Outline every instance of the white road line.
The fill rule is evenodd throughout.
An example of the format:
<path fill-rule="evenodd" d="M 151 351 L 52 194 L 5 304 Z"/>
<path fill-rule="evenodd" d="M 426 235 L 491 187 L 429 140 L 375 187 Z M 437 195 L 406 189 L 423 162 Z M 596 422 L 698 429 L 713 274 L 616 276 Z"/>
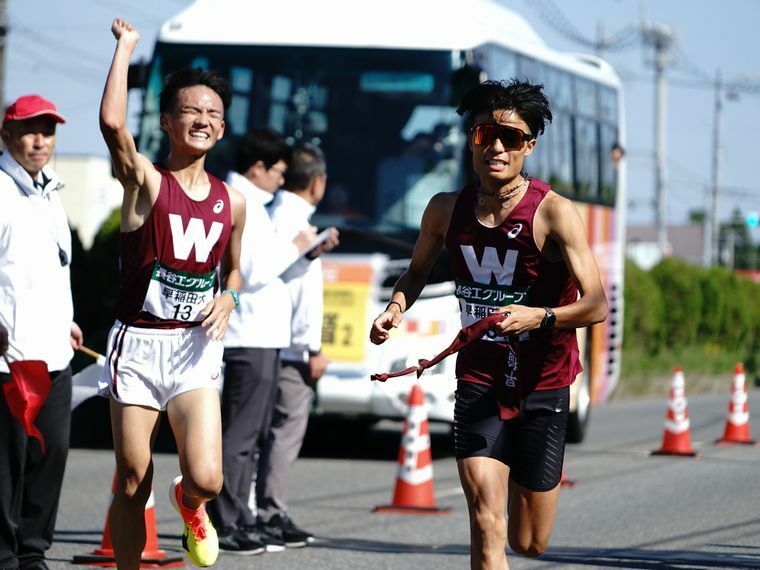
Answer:
<path fill-rule="evenodd" d="M 436 497 L 440 498 L 443 497 L 459 495 L 463 494 L 463 491 L 461 487 L 455 487 L 440 491 L 436 493 Z"/>

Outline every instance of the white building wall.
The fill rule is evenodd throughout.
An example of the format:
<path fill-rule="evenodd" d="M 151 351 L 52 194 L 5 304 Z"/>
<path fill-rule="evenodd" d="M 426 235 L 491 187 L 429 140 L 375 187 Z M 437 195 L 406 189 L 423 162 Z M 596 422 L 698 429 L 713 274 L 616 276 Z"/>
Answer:
<path fill-rule="evenodd" d="M 89 249 L 101 225 L 114 209 L 120 206 L 122 198 L 122 188 L 118 180 L 112 176 L 110 159 L 98 156 L 57 155 L 51 162 L 52 168 L 59 174 L 65 185 L 61 192 L 61 198 L 67 213 L 71 227 L 76 230 L 84 248 Z"/>

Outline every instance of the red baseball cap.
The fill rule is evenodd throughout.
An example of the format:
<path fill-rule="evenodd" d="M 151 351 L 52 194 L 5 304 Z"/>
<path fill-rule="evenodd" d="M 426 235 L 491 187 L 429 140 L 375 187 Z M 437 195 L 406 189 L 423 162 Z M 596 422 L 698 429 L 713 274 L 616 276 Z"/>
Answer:
<path fill-rule="evenodd" d="M 8 122 L 14 120 L 23 120 L 41 116 L 49 116 L 59 123 L 66 123 L 65 117 L 59 113 L 54 103 L 38 95 L 25 95 L 20 97 L 10 104 L 7 108 L 3 119 L 2 126 L 5 127 Z"/>

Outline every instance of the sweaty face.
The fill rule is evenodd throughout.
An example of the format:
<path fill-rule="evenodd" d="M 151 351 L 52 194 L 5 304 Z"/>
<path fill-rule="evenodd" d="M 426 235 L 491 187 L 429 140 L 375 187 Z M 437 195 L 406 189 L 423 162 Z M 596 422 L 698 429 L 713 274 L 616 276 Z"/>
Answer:
<path fill-rule="evenodd" d="M 508 150 L 505 145 L 498 137 L 491 141 L 481 144 L 476 144 L 471 133 L 468 139 L 469 146 L 472 152 L 473 166 L 482 183 L 499 185 L 508 183 L 520 174 L 522 169 L 525 157 L 531 154 L 536 142 L 535 138 L 522 142 L 520 148 L 516 150 Z M 515 112 L 511 110 L 498 110 L 491 113 L 483 112 L 473 117 L 472 125 L 485 124 L 497 124 L 519 129 L 526 134 L 533 134 L 525 121 Z"/>
<path fill-rule="evenodd" d="M 56 121 L 48 116 L 41 116 L 24 120 L 10 121 L 2 131 L 2 138 L 12 157 L 35 179 L 43 166 L 48 163 L 52 156 L 55 147 L 56 137 Z"/>
<path fill-rule="evenodd" d="M 195 156 L 203 154 L 209 151 L 223 135 L 225 126 L 224 119 L 224 110 L 222 101 L 218 94 L 210 88 L 204 85 L 196 85 L 181 89 L 176 95 L 173 108 L 170 112 L 162 114 L 161 119 L 162 128 L 166 131 L 172 142 L 172 149 L 181 150 Z"/>

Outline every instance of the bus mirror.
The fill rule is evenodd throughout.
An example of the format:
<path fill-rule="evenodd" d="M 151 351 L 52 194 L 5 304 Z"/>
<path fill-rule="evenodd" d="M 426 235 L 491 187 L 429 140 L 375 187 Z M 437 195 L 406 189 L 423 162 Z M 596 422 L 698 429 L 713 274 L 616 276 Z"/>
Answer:
<path fill-rule="evenodd" d="M 486 80 L 486 72 L 479 66 L 470 64 L 467 64 L 451 73 L 451 96 L 450 105 L 456 107 L 458 106 L 463 96 L 470 90 Z"/>
<path fill-rule="evenodd" d="M 147 83 L 148 69 L 148 64 L 145 60 L 141 60 L 128 66 L 127 86 L 128 90 L 137 88 L 140 89 L 144 89 Z"/>

